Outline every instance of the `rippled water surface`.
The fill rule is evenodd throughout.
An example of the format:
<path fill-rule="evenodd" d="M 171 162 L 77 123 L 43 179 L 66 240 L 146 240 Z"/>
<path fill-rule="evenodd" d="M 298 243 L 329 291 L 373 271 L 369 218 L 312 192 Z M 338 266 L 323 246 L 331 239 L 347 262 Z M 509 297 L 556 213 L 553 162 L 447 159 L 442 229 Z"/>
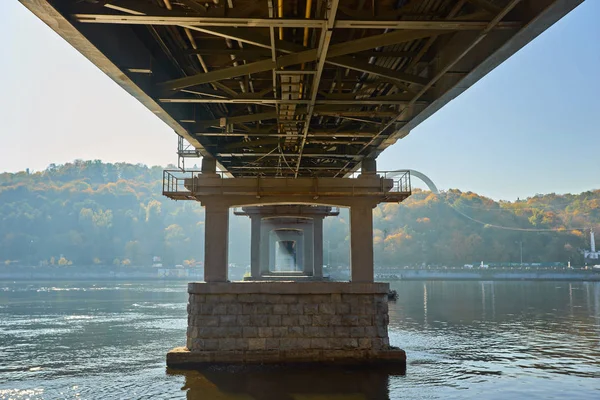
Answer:
<path fill-rule="evenodd" d="M 399 301 L 390 304 L 390 341 L 408 351 L 407 371 L 346 370 L 319 368 L 226 368 L 196 372 L 168 371 L 165 367 L 165 354 L 170 348 L 185 344 L 187 285 L 183 282 L 145 282 L 0 282 L 0 399 L 94 398 L 100 399 L 173 398 L 204 399 L 319 399 L 352 400 L 356 399 L 539 398 L 600 399 L 600 283 L 536 282 L 404 282 L 391 284 L 399 293 Z"/>

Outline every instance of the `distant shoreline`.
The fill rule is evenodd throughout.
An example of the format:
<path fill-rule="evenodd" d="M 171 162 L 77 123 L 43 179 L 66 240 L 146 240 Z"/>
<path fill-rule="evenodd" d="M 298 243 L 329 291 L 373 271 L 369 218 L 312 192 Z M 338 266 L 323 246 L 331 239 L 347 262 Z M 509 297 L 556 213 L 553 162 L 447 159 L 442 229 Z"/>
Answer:
<path fill-rule="evenodd" d="M 204 271 L 200 268 L 167 268 L 145 267 L 105 267 L 93 266 L 81 267 L 77 266 L 59 267 L 21 267 L 11 266 L 0 268 L 0 281 L 69 280 L 77 281 L 82 280 L 133 280 L 172 281 L 202 281 Z M 442 281 L 589 281 L 600 281 L 600 270 L 521 270 L 487 269 L 398 269 L 397 271 L 375 272 L 375 281 L 411 281 L 418 280 L 425 281 L 429 280 Z M 245 268 L 230 268 L 229 275 L 230 280 L 235 281 L 242 280 Z M 349 274 L 332 273 L 330 278 L 342 281 L 349 280 Z"/>

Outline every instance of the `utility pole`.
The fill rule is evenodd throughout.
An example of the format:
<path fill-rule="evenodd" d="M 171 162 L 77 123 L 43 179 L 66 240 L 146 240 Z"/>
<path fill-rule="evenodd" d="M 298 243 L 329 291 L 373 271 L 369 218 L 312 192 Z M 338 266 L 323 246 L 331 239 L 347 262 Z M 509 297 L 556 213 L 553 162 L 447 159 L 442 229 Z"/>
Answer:
<path fill-rule="evenodd" d="M 515 241 L 515 245 L 517 243 L 519 243 L 520 247 L 520 267 L 522 270 L 523 266 L 523 241 L 521 240 L 519 241 Z"/>

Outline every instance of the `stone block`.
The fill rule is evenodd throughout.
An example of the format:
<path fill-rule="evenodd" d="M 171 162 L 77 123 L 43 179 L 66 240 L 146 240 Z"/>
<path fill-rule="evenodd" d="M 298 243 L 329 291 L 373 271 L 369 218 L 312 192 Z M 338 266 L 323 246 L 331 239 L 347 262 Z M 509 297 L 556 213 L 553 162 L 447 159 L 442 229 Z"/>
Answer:
<path fill-rule="evenodd" d="M 376 313 L 379 314 L 388 314 L 389 310 L 388 302 L 386 301 L 382 302 L 377 302 L 376 305 Z"/>
<path fill-rule="evenodd" d="M 280 339 L 278 338 L 266 338 L 265 344 L 265 348 L 268 350 L 278 350 L 280 347 Z"/>
<path fill-rule="evenodd" d="M 355 338 L 341 338 L 336 340 L 336 345 L 341 348 L 346 349 L 356 349 L 358 346 L 358 340 Z"/>
<path fill-rule="evenodd" d="M 312 296 L 311 294 L 312 303 L 318 303 L 316 304 L 326 303 L 330 303 L 331 301 L 331 295 L 329 294 L 313 294 Z"/>
<path fill-rule="evenodd" d="M 350 327 L 345 327 L 338 326 L 334 327 L 334 336 L 337 338 L 349 338 L 350 336 Z"/>
<path fill-rule="evenodd" d="M 319 305 L 317 304 L 304 304 L 304 314 L 307 315 L 314 315 L 319 314 Z"/>
<path fill-rule="evenodd" d="M 192 342 L 192 349 L 190 350 L 197 351 L 207 351 L 218 350 L 219 348 L 219 339 L 193 339 Z"/>
<path fill-rule="evenodd" d="M 342 295 L 338 293 L 335 293 L 331 295 L 331 302 L 336 303 L 341 303 L 342 301 Z"/>
<path fill-rule="evenodd" d="M 330 344 L 329 340 L 324 338 L 311 338 L 310 341 L 310 348 L 313 349 L 328 349 Z"/>
<path fill-rule="evenodd" d="M 255 293 L 251 294 L 239 294 L 238 297 L 238 302 L 243 303 L 266 303 L 267 301 L 267 295 Z"/>
<path fill-rule="evenodd" d="M 281 298 L 281 303 L 290 305 L 293 304 L 297 304 L 298 302 L 298 296 L 294 295 L 282 295 Z"/>
<path fill-rule="evenodd" d="M 372 338 L 377 337 L 377 328 L 374 326 L 365 326 L 364 329 L 364 337 L 368 338 Z"/>
<path fill-rule="evenodd" d="M 213 313 L 214 304 L 209 304 L 205 303 L 200 305 L 200 309 L 197 312 L 197 314 L 204 315 L 212 315 Z"/>
<path fill-rule="evenodd" d="M 358 326 L 358 317 L 355 315 L 350 315 L 352 314 L 348 315 L 342 315 L 342 319 L 341 322 L 342 326 Z"/>
<path fill-rule="evenodd" d="M 371 338 L 358 338 L 358 348 L 361 349 L 370 349 L 372 346 L 372 342 Z"/>
<path fill-rule="evenodd" d="M 315 326 L 328 326 L 330 325 L 331 317 L 330 315 L 314 315 L 312 319 L 312 325 Z"/>
<path fill-rule="evenodd" d="M 329 327 L 328 327 L 306 326 L 308 327 L 304 327 L 304 336 L 308 338 L 320 338 L 331 337 L 333 336 L 334 328 L 330 327 Z"/>
<path fill-rule="evenodd" d="M 218 339 L 219 350 L 224 351 L 236 350 L 236 339 L 234 338 L 221 338 L 223 339 Z"/>
<path fill-rule="evenodd" d="M 299 323 L 299 317 L 296 315 L 284 315 L 282 316 L 281 317 L 281 325 L 290 327 L 291 326 L 297 326 Z"/>
<path fill-rule="evenodd" d="M 361 304 L 351 304 L 351 314 L 358 315 L 371 315 L 369 308 Z"/>
<path fill-rule="evenodd" d="M 212 305 L 212 310 L 211 314 L 214 315 L 227 315 L 227 304 L 219 303 L 220 304 L 216 304 Z M 203 305 L 203 312 L 204 310 L 204 306 L 206 305 Z"/>
<path fill-rule="evenodd" d="M 344 315 L 345 314 L 350 314 L 350 304 L 346 303 L 337 303 L 335 304 L 336 310 L 336 314 Z"/>
<path fill-rule="evenodd" d="M 298 345 L 298 339 L 296 338 L 281 338 L 280 341 L 280 349 L 284 350 L 288 350 L 297 349 Z"/>
<path fill-rule="evenodd" d="M 338 326 L 342 325 L 342 319 L 341 315 L 331 315 L 329 324 L 332 326 Z"/>
<path fill-rule="evenodd" d="M 274 304 L 273 307 L 273 313 L 277 315 L 283 315 L 288 314 L 288 305 L 286 304 Z"/>
<path fill-rule="evenodd" d="M 190 294 L 188 298 L 190 304 L 191 303 L 202 303 L 206 301 L 206 295 L 202 294 Z"/>
<path fill-rule="evenodd" d="M 387 325 L 378 325 L 376 326 L 377 332 L 377 337 L 381 338 L 388 337 L 388 334 Z"/>
<path fill-rule="evenodd" d="M 219 325 L 222 326 L 237 326 L 237 316 L 235 315 L 221 315 L 219 318 Z"/>
<path fill-rule="evenodd" d="M 319 305 L 319 313 L 325 315 L 331 315 L 335 314 L 336 310 L 335 309 L 335 304 L 331 303 L 323 303 Z"/>
<path fill-rule="evenodd" d="M 253 338 L 258 337 L 258 329 L 257 327 L 249 326 L 245 326 L 243 327 L 242 328 L 242 336 L 245 338 Z"/>
<path fill-rule="evenodd" d="M 237 324 L 240 326 L 251 326 L 251 316 L 249 315 L 237 315 Z"/>
<path fill-rule="evenodd" d="M 237 327 L 231 326 L 233 327 L 220 327 L 215 329 L 223 329 L 224 331 L 224 337 L 233 338 L 242 338 L 243 334 L 242 327 L 236 326 Z"/>
<path fill-rule="evenodd" d="M 299 315 L 298 318 L 298 325 L 301 326 L 312 326 L 312 315 Z"/>
<path fill-rule="evenodd" d="M 269 304 L 259 303 L 255 305 L 256 309 L 256 313 L 259 314 L 264 314 L 268 315 L 273 314 L 273 305 Z"/>
<path fill-rule="evenodd" d="M 235 315 L 242 314 L 243 308 L 242 304 L 238 303 L 234 303 L 232 304 L 227 304 L 227 313 L 231 315 Z"/>
<path fill-rule="evenodd" d="M 304 331 L 303 327 L 297 326 L 289 326 L 288 329 L 287 337 L 300 338 L 304 336 Z"/>
<path fill-rule="evenodd" d="M 311 347 L 311 339 L 309 338 L 300 337 L 302 338 L 297 338 L 297 348 L 300 349 L 310 349 Z"/>
<path fill-rule="evenodd" d="M 351 327 L 350 330 L 350 337 L 355 338 L 360 338 L 365 336 L 365 331 L 364 327 L 363 327 L 357 326 L 359 327 Z"/>
<path fill-rule="evenodd" d="M 267 327 L 269 324 L 269 316 L 267 315 L 251 315 L 250 318 L 250 324 L 251 326 L 262 327 Z"/>
<path fill-rule="evenodd" d="M 273 337 L 278 337 L 280 338 L 289 336 L 288 335 L 288 327 L 284 327 L 279 326 L 279 327 L 272 327 Z"/>
<path fill-rule="evenodd" d="M 254 304 L 243 303 L 242 306 L 242 314 L 247 315 L 252 315 L 256 314 L 256 305 Z"/>
<path fill-rule="evenodd" d="M 304 305 L 302 304 L 289 304 L 288 307 L 288 314 L 291 315 L 299 315 L 304 314 Z"/>
<path fill-rule="evenodd" d="M 282 302 L 282 298 L 285 296 L 275 294 L 271 294 L 266 296 L 265 301 L 267 303 L 276 305 L 277 304 L 281 304 Z"/>
<path fill-rule="evenodd" d="M 278 327 L 282 325 L 282 320 L 281 315 L 269 315 L 268 318 L 268 325 L 272 327 Z"/>
<path fill-rule="evenodd" d="M 186 348 L 189 350 L 191 350 L 193 346 L 193 340 L 192 338 L 188 336 L 186 339 Z"/>
<path fill-rule="evenodd" d="M 207 316 L 201 315 L 203 316 L 196 316 L 194 325 L 200 327 L 214 327 L 219 326 L 220 318 L 219 316 Z"/>
<path fill-rule="evenodd" d="M 362 315 L 364 316 L 358 316 L 357 325 L 362 327 L 371 326 L 373 325 L 373 317 L 371 316 L 366 316 Z"/>
<path fill-rule="evenodd" d="M 236 340 L 235 338 L 236 344 L 236 349 L 239 350 L 248 350 L 249 347 L 247 338 L 237 338 Z"/>
<path fill-rule="evenodd" d="M 188 326 L 187 330 L 186 335 L 188 338 L 198 338 L 198 327 L 194 326 Z"/>
<path fill-rule="evenodd" d="M 249 339 L 248 340 L 248 350 L 265 350 L 266 348 L 266 339 L 264 338 L 251 338 Z"/>
<path fill-rule="evenodd" d="M 273 328 L 269 327 L 258 327 L 257 329 L 259 338 L 272 338 L 273 336 Z"/>

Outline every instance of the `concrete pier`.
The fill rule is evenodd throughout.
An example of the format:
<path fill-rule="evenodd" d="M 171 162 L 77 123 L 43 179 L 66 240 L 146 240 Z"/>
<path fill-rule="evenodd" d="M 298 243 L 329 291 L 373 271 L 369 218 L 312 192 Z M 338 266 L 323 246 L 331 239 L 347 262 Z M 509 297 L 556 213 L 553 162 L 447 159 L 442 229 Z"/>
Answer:
<path fill-rule="evenodd" d="M 390 347 L 387 328 L 388 322 L 387 293 L 390 285 L 382 283 L 319 282 L 238 282 L 234 283 L 189 283 L 188 288 L 189 296 L 187 342 L 186 347 L 174 349 L 167 354 L 167 364 L 172 367 L 196 367 L 204 364 L 255 363 L 302 363 L 309 362 L 355 364 L 371 363 L 376 364 L 404 363 L 406 359 L 404 351 Z"/>
<path fill-rule="evenodd" d="M 205 245 L 205 282 L 189 283 L 188 324 L 186 346 L 174 349 L 167 354 L 167 366 L 189 368 L 209 364 L 315 363 L 404 365 L 406 358 L 404 351 L 390 346 L 388 335 L 388 284 L 373 282 L 373 208 L 382 201 L 401 201 L 411 193 L 391 190 L 399 184 L 376 174 L 374 162 L 368 163 L 359 177 L 348 179 L 263 179 L 248 178 L 224 179 L 215 174 L 211 164 L 207 162 L 201 174 L 183 180 L 194 199 L 206 206 Z M 323 271 L 323 219 L 338 213 L 332 206 L 350 208 L 351 260 L 351 282 L 329 282 Z M 242 211 L 235 214 L 251 218 L 251 273 L 244 282 L 228 282 L 227 255 L 229 207 L 242 206 Z"/>

